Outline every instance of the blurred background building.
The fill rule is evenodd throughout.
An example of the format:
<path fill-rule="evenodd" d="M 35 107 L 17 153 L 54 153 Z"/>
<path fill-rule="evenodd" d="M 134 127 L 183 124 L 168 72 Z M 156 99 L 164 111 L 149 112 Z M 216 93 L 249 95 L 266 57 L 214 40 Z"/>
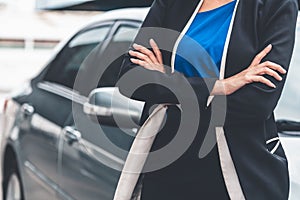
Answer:
<path fill-rule="evenodd" d="M 62 40 L 82 26 L 94 16 L 100 13 L 100 11 L 67 11 L 41 10 L 42 6 L 47 6 L 43 1 L 27 0 L 0 0 L 0 22 L 1 26 L 0 31 L 0 99 L 19 85 L 39 72 L 50 57 L 55 46 Z M 59 2 L 65 2 L 60 0 Z"/>
<path fill-rule="evenodd" d="M 42 9 L 63 10 L 89 10 L 93 11 L 97 10 L 104 11 L 128 7 L 143 7 L 150 6 L 153 1 L 154 0 L 36 0 L 36 8 L 38 9 Z"/>
<path fill-rule="evenodd" d="M 153 0 L 63 0 L 0 0 L 0 90 L 0 104 L 4 96 L 17 87 L 25 81 L 36 75 L 49 59 L 55 46 L 60 42 L 89 21 L 94 16 L 99 14 L 104 11 L 118 8 L 131 7 L 141 7 L 150 6 Z"/>

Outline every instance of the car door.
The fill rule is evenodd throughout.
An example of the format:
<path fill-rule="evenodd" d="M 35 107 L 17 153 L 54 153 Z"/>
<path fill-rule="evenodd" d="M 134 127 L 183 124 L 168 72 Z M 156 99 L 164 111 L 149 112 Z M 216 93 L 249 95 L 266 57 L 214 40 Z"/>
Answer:
<path fill-rule="evenodd" d="M 130 148 L 137 129 L 130 127 L 124 128 L 111 125 L 97 123 L 84 113 L 83 108 L 84 103 L 87 101 L 87 97 L 78 93 L 74 95 L 74 99 L 86 99 L 80 103 L 79 101 L 73 102 L 72 113 L 65 125 L 64 132 L 64 137 L 61 138 L 59 148 L 63 151 L 59 151 L 59 180 L 61 188 L 67 196 L 61 196 L 62 198 L 67 199 L 112 200 L 120 174 L 122 168 L 128 152 Z M 111 87 L 115 86 L 122 61 L 122 56 L 114 60 L 111 56 L 119 55 L 123 52 L 127 51 L 130 44 L 133 40 L 140 26 L 140 22 L 134 22 L 118 21 L 113 29 L 114 33 L 108 45 L 100 56 L 99 62 L 91 62 L 94 63 L 104 62 L 111 63 L 104 73 L 99 79 L 98 87 Z M 97 64 L 97 67 L 103 67 L 106 65 Z"/>
<path fill-rule="evenodd" d="M 81 64 L 87 55 L 97 46 L 101 46 L 107 37 L 114 22 L 106 22 L 84 29 L 74 36 L 58 54 L 48 66 L 44 76 L 37 81 L 32 81 L 32 93 L 27 96 L 17 97 L 15 100 L 21 104 L 20 129 L 20 147 L 24 166 L 27 178 L 25 183 L 26 191 L 32 191 L 27 194 L 27 199 L 43 199 L 46 194 L 48 199 L 56 198 L 56 193 L 62 193 L 58 186 L 57 162 L 58 150 L 58 142 L 65 122 L 71 112 L 72 103 L 73 85 L 77 73 L 80 69 Z"/>

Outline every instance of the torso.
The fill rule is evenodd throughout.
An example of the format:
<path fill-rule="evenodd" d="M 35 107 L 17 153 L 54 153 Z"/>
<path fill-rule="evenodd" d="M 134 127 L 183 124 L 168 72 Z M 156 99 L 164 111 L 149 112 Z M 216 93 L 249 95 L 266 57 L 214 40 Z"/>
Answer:
<path fill-rule="evenodd" d="M 224 128 L 236 168 L 247 199 L 260 199 L 258 197 L 265 197 L 268 199 L 287 199 L 288 192 L 289 188 L 287 168 L 284 158 L 279 159 L 268 152 L 265 148 L 266 139 L 277 135 L 275 122 L 272 118 L 258 124 L 245 123 L 237 127 L 242 119 L 227 116 L 227 120 Z M 271 18 L 264 18 L 267 16 L 271 16 L 278 11 L 283 11 L 278 7 L 283 5 L 283 2 L 291 3 L 294 0 L 240 0 L 236 10 L 234 23 L 228 50 L 226 62 L 225 78 L 233 75 L 245 69 L 259 51 L 265 47 L 265 44 L 261 43 L 262 37 L 265 30 L 265 24 Z M 176 31 L 177 36 L 156 37 L 158 43 L 166 43 L 170 44 L 170 50 L 174 45 L 178 37 L 193 14 L 200 1 L 201 0 L 191 0 L 188 4 L 183 1 L 174 1 L 168 0 L 172 3 L 169 4 L 170 8 L 165 10 L 165 15 L 159 26 Z M 288 58 L 290 52 L 283 55 L 279 55 L 277 50 L 278 57 L 273 57 L 272 61 L 280 63 Z M 164 52 L 164 60 L 167 66 L 171 66 L 171 60 L 172 52 Z M 266 184 L 263 174 L 268 174 L 268 184 Z M 199 11 L 209 10 L 211 8 L 202 6 Z M 173 192 L 177 190 L 170 186 Z M 269 167 L 272 162 L 272 171 Z M 256 159 L 258 154 L 261 159 Z M 285 27 L 277 27 L 280 30 Z M 287 38 L 283 38 L 287 41 L 291 43 Z M 157 18 L 152 21 L 156 22 Z M 265 95 L 268 94 L 261 92 Z"/>

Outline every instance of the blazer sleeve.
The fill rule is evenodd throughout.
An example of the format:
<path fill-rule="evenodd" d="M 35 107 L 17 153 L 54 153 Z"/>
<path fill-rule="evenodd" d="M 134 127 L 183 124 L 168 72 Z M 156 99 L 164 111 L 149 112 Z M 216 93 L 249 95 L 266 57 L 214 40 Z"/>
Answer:
<path fill-rule="evenodd" d="M 279 64 L 287 70 L 288 70 L 294 46 L 295 32 L 295 28 L 297 20 L 298 8 L 297 0 L 274 0 L 267 4 L 268 1 L 265 1 L 265 10 L 261 13 L 264 13 L 260 24 L 261 32 L 259 38 L 261 45 L 261 50 L 269 44 L 273 45 L 272 51 L 267 55 L 263 61 L 271 61 Z M 277 85 L 275 89 L 259 83 L 254 83 L 247 85 L 231 95 L 227 96 L 227 108 L 226 119 L 231 121 L 252 120 L 265 120 L 269 118 L 276 106 L 281 94 L 286 78 L 285 74 L 282 81 L 277 81 L 273 78 L 269 76 L 265 76 Z"/>
<path fill-rule="evenodd" d="M 188 94 L 183 92 L 189 85 L 193 92 L 196 96 L 199 103 L 205 105 L 210 92 L 212 89 L 214 84 L 217 79 L 215 78 L 205 80 L 201 78 L 187 78 L 182 74 L 178 72 L 171 73 L 170 67 L 166 65 L 167 73 L 164 74 L 156 71 L 148 70 L 131 62 L 130 60 L 130 56 L 127 51 L 124 57 L 123 64 L 122 63 L 118 85 L 119 89 L 122 94 L 130 98 L 154 104 L 167 103 L 176 104 L 180 103 L 178 100 L 178 94 L 181 95 Z M 151 32 L 143 30 L 143 28 L 153 27 L 164 28 L 165 26 L 165 15 L 167 15 L 169 9 L 171 9 L 173 1 L 169 0 L 155 0 L 151 7 L 149 12 L 142 26 L 134 41 L 134 43 L 140 44 L 144 46 L 149 46 L 149 41 L 155 34 L 151 34 Z M 128 73 L 133 72 L 134 75 L 130 78 L 125 80 L 121 78 Z M 169 36 L 165 35 L 154 39 L 158 41 Z M 132 89 L 137 87 L 139 88 L 132 94 Z M 141 82 L 145 82 L 145 85 L 139 85 Z M 129 49 L 133 49 L 132 45 Z M 163 55 L 164 57 L 164 51 L 162 51 Z"/>

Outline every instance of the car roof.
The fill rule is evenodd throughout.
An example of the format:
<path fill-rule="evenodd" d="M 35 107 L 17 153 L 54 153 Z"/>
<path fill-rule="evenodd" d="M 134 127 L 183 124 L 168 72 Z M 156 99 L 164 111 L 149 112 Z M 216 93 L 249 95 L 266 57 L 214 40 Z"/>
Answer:
<path fill-rule="evenodd" d="M 101 22 L 105 21 L 122 20 L 134 20 L 143 21 L 145 18 L 149 10 L 149 8 L 127 8 L 123 9 L 119 9 L 110 11 L 100 14 L 96 16 L 91 20 L 89 24 L 92 24 Z"/>
<path fill-rule="evenodd" d="M 128 8 L 118 9 L 101 13 L 101 14 L 94 16 L 91 20 L 81 27 L 72 33 L 58 44 L 54 50 L 54 55 L 58 53 L 65 45 L 70 39 L 72 37 L 81 30 L 102 22 L 108 21 L 125 20 L 143 21 L 145 18 L 150 8 L 149 7 L 147 8 Z"/>

